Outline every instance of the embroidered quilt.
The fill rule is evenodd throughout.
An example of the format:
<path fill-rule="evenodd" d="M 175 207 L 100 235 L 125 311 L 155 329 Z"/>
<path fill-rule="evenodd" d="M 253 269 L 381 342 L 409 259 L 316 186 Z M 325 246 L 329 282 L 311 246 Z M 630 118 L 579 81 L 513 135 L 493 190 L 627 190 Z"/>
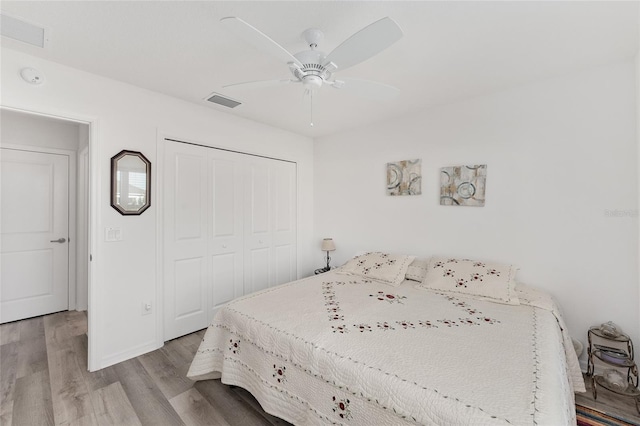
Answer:
<path fill-rule="evenodd" d="M 335 424 L 372 425 L 383 424 L 454 425 L 505 424 L 518 425 L 560 425 L 575 424 L 574 390 L 585 390 L 581 374 L 560 314 L 552 299 L 532 288 L 521 289 L 521 305 L 513 306 L 417 288 L 408 280 L 396 288 L 364 278 L 329 272 L 245 296 L 231 302 L 218 311 L 195 356 L 187 376 L 195 380 L 221 378 L 223 383 L 240 386 L 250 391 L 266 411 L 297 425 Z"/>

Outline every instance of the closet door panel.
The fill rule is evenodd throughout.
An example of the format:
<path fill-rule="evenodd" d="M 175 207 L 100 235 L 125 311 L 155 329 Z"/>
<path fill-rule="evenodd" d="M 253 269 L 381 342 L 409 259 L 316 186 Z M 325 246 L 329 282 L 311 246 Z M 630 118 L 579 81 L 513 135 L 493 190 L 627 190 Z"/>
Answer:
<path fill-rule="evenodd" d="M 274 254 L 275 264 L 275 280 L 274 285 L 277 285 L 296 280 L 294 268 L 292 268 L 292 264 L 295 264 L 295 254 L 292 245 L 283 245 L 274 248 L 275 256 Z"/>
<path fill-rule="evenodd" d="M 174 264 L 174 281 L 177 285 L 174 288 L 174 309 L 176 321 L 185 320 L 192 316 L 200 316 L 203 311 L 202 301 L 206 298 L 206 288 L 205 284 L 206 270 L 205 259 L 201 257 L 196 258 L 175 260 Z"/>
<path fill-rule="evenodd" d="M 241 295 L 237 290 L 236 284 L 239 279 L 242 284 L 242 271 L 240 267 L 242 263 L 241 254 L 230 253 L 220 254 L 211 256 L 211 265 L 213 272 L 211 275 L 211 284 L 210 311 L 212 316 L 218 308 L 228 302 Z M 240 268 L 240 275 L 237 273 Z"/>
<path fill-rule="evenodd" d="M 211 276 L 208 320 L 211 321 L 219 307 L 244 293 L 243 260 L 243 233 L 244 213 L 243 174 L 244 168 L 243 159 L 239 154 L 228 153 L 210 149 L 209 154 L 211 176 L 209 198 L 211 203 L 209 251 L 211 262 Z"/>
<path fill-rule="evenodd" d="M 276 285 L 295 280 L 297 276 L 297 268 L 296 247 L 297 243 L 296 226 L 297 209 L 296 196 L 297 189 L 296 184 L 296 164 L 274 160 L 270 166 L 271 170 L 272 216 L 273 244 L 275 275 L 273 285 Z"/>
<path fill-rule="evenodd" d="M 271 286 L 273 282 L 272 253 L 271 249 L 272 245 L 271 205 L 270 201 L 271 195 L 269 160 L 256 158 L 248 162 L 245 174 L 245 236 L 244 240 L 245 248 L 245 293 L 251 293 Z"/>
<path fill-rule="evenodd" d="M 270 250 L 269 246 L 264 248 L 258 248 L 250 250 L 249 261 L 250 269 L 247 271 L 249 280 L 249 293 L 263 290 L 269 287 L 271 282 L 270 275 L 272 269 L 270 263 Z"/>
<path fill-rule="evenodd" d="M 185 144 L 167 143 L 165 147 L 164 196 L 164 281 L 165 289 L 164 306 L 165 340 L 171 339 L 207 327 L 208 266 L 207 251 L 207 184 L 208 170 L 206 158 L 207 151 L 203 148 Z"/>

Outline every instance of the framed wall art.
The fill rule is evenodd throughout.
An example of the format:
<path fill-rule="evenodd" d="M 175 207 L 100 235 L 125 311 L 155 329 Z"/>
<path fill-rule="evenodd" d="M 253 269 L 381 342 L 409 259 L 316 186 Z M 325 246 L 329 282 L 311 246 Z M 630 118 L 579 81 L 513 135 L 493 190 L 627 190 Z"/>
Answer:
<path fill-rule="evenodd" d="M 421 182 L 422 178 L 421 163 L 421 159 L 407 160 L 387 163 L 387 195 L 397 196 L 400 195 L 421 195 Z"/>
<path fill-rule="evenodd" d="M 486 177 L 487 169 L 487 165 L 466 165 L 462 166 L 454 166 L 442 168 L 440 174 L 440 205 L 473 206 L 482 207 L 485 203 Z"/>

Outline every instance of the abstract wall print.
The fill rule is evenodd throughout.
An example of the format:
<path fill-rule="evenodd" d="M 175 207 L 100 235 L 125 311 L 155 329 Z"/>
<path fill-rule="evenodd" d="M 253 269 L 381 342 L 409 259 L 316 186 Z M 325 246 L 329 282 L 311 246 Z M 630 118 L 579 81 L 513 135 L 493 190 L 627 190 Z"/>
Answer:
<path fill-rule="evenodd" d="M 476 206 L 480 207 L 484 206 L 485 202 L 486 175 L 487 169 L 487 165 L 469 165 L 467 166 L 461 166 L 445 167 L 441 169 L 440 178 L 441 185 L 440 202 L 441 205 Z"/>
<path fill-rule="evenodd" d="M 387 195 L 421 195 L 421 159 L 409 160 L 387 163 Z"/>

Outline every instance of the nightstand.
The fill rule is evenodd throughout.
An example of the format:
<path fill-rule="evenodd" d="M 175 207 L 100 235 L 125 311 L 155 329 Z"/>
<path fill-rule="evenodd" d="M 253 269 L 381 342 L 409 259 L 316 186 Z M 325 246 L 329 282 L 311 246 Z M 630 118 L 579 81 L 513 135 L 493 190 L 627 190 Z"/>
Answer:
<path fill-rule="evenodd" d="M 640 413 L 640 390 L 637 388 L 638 384 L 638 369 L 634 359 L 634 352 L 633 343 L 628 335 L 622 333 L 618 336 L 611 336 L 606 334 L 601 331 L 600 327 L 591 327 L 588 331 L 588 360 L 587 375 L 591 376 L 594 401 L 597 397 L 597 388 L 598 386 L 619 395 L 633 398 L 635 402 L 638 413 Z M 622 369 L 626 374 L 626 387 L 615 387 L 608 383 L 603 374 L 596 374 L 594 361 L 596 358 L 601 361 L 606 365 L 615 369 Z M 624 349 L 597 344 L 593 341 L 594 337 L 605 342 L 614 342 L 620 344 Z"/>

